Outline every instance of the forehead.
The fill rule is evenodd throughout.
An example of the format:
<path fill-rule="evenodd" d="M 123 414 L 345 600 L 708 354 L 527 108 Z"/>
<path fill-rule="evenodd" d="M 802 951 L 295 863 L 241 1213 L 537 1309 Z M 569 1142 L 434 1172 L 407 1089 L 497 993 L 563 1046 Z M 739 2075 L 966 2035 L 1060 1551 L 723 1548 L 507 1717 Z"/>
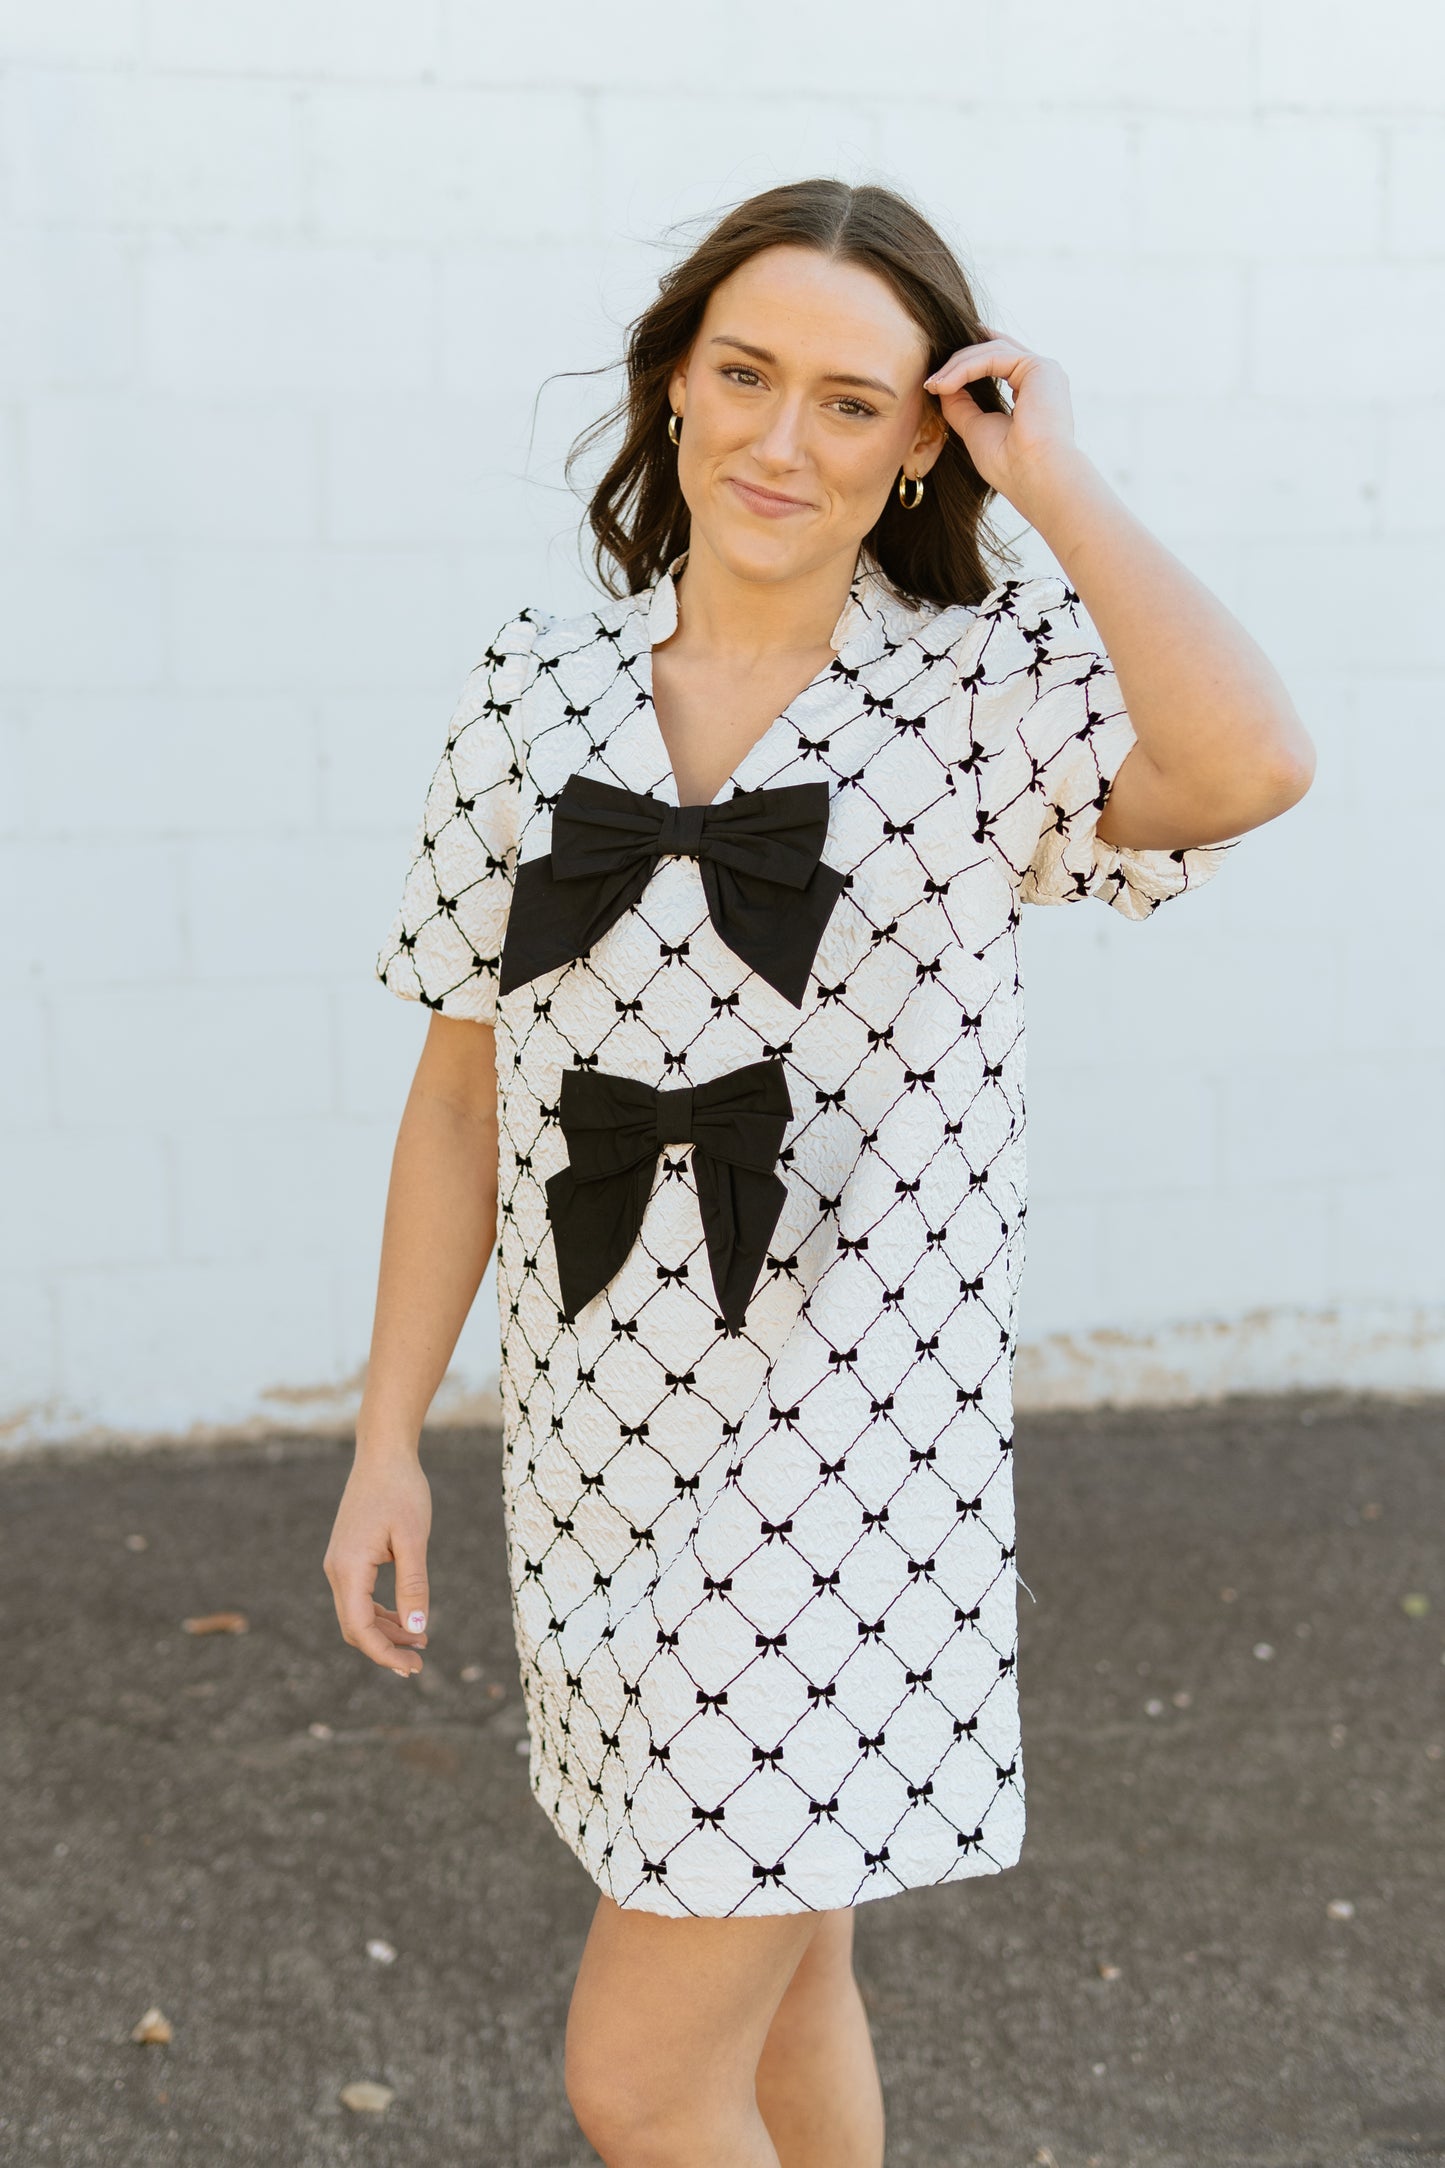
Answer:
<path fill-rule="evenodd" d="M 706 306 L 699 336 L 702 341 L 729 334 L 810 367 L 856 368 L 866 363 L 921 367 L 928 357 L 926 336 L 886 280 L 866 266 L 827 256 L 817 249 L 791 245 L 771 247 L 750 259 L 713 290 Z"/>

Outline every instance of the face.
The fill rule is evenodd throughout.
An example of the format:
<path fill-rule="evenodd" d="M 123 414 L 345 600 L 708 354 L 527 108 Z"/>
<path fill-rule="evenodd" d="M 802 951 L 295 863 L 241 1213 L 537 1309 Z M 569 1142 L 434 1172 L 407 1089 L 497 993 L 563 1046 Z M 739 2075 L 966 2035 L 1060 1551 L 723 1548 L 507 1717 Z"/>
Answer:
<path fill-rule="evenodd" d="M 944 424 L 921 388 L 929 360 L 923 333 L 883 279 L 860 265 L 835 261 L 812 249 L 787 245 L 759 253 L 713 291 L 695 341 L 670 384 L 673 409 L 684 417 L 677 456 L 680 487 L 691 514 L 694 548 L 701 543 L 738 577 L 774 583 L 818 571 L 843 559 L 850 575 L 861 539 L 874 527 L 900 472 L 927 474 L 944 443 Z"/>

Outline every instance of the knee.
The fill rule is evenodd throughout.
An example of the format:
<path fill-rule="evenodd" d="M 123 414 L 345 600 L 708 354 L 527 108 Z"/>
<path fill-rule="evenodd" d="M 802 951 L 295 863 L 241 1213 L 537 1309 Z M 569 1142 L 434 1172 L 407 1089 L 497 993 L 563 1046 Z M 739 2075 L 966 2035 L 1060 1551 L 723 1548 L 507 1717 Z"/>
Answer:
<path fill-rule="evenodd" d="M 651 2157 L 645 2149 L 656 2128 L 656 2119 L 642 2085 L 628 2072 L 626 2065 L 590 2043 L 580 2043 L 569 2036 L 566 2049 L 565 2080 L 567 2098 L 580 2129 L 608 2168 L 633 2168 Z"/>
<path fill-rule="evenodd" d="M 578 2125 L 607 2168 L 710 2168 L 711 2162 L 737 2158 L 735 2146 L 716 2153 L 714 2144 L 731 2123 L 721 2102 L 708 2107 L 692 2085 L 670 2083 L 666 2071 L 617 2053 L 615 2044 L 587 2043 L 568 2037 L 565 2067 L 566 2093 Z"/>

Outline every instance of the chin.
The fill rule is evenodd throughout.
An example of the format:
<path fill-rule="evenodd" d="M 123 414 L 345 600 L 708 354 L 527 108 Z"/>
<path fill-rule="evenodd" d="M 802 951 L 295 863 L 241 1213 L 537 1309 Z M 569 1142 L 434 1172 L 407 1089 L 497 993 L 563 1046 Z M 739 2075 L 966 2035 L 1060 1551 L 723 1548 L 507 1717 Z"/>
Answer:
<path fill-rule="evenodd" d="M 715 521 L 692 521 L 693 534 L 735 579 L 775 584 L 814 570 L 837 553 L 837 544 L 823 546 L 816 532 L 788 532 L 789 524 L 733 517 Z"/>

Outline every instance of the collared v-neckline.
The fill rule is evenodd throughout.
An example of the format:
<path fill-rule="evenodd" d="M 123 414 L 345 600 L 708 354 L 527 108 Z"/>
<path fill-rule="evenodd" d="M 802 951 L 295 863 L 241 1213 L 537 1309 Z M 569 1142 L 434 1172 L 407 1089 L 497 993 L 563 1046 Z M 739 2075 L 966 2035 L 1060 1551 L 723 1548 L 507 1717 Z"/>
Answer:
<path fill-rule="evenodd" d="M 788 727 L 797 728 L 795 709 L 835 676 L 838 665 L 867 619 L 865 594 L 876 577 L 860 557 L 842 610 L 830 637 L 830 657 L 750 744 L 710 799 L 690 802 L 714 808 L 736 792 L 750 788 L 746 774 L 756 764 L 760 768 L 777 735 Z M 679 620 L 677 582 L 688 560 L 684 551 L 635 600 L 642 611 L 645 640 L 634 665 L 642 698 L 642 710 L 655 742 L 667 787 L 652 792 L 672 805 L 682 805 L 673 762 L 656 709 L 652 653 L 676 632 Z"/>

